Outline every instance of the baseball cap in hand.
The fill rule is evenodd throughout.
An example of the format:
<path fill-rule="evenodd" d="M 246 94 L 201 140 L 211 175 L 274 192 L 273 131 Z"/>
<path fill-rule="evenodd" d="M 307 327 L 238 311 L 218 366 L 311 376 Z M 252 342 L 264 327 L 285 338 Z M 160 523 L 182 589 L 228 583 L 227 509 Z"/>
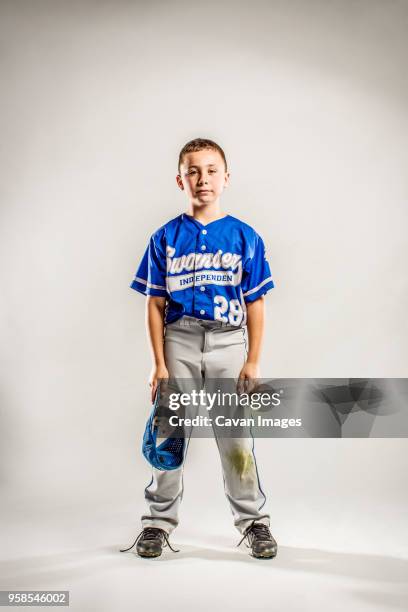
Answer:
<path fill-rule="evenodd" d="M 157 446 L 158 426 L 158 421 L 157 414 L 160 396 L 158 387 L 156 392 L 155 401 L 149 418 L 147 422 L 143 438 L 142 452 L 147 461 L 154 467 L 160 470 L 171 470 L 179 468 L 183 464 L 185 445 L 185 438 L 175 438 L 169 437 Z"/>

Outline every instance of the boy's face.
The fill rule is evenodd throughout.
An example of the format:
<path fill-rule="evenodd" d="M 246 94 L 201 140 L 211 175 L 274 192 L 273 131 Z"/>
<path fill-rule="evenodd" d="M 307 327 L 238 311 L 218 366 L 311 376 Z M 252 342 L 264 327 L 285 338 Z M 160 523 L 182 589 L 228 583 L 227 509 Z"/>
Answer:
<path fill-rule="evenodd" d="M 223 160 L 220 154 L 217 150 L 203 150 L 186 154 L 180 167 L 180 173 L 176 178 L 180 189 L 185 190 L 188 197 L 193 204 L 204 206 L 212 203 L 218 199 L 229 180 L 229 173 L 225 172 L 225 168 Z"/>

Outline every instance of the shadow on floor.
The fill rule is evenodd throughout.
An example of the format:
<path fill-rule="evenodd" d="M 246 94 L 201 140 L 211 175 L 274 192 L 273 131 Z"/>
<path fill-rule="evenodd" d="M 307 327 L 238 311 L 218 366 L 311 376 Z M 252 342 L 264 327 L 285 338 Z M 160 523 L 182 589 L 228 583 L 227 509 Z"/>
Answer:
<path fill-rule="evenodd" d="M 117 569 L 119 564 L 137 563 L 143 565 L 179 563 L 194 559 L 214 562 L 227 561 L 235 563 L 260 564 L 269 571 L 284 570 L 291 572 L 297 571 L 348 577 L 352 579 L 394 584 L 398 583 L 407 584 L 408 568 L 408 560 L 399 558 L 364 554 L 334 552 L 314 549 L 309 549 L 280 546 L 276 559 L 259 560 L 251 557 L 244 543 L 239 548 L 202 545 L 198 546 L 184 543 L 172 545 L 180 549 L 179 553 L 174 553 L 166 547 L 161 557 L 153 559 L 143 559 L 137 556 L 135 549 L 125 553 L 119 553 L 119 547 L 114 546 L 86 549 L 54 555 L 35 556 L 0 562 L 1 583 L 9 585 L 3 588 L 10 588 L 10 581 L 14 584 L 19 581 L 46 581 L 49 585 L 56 581 L 60 582 L 69 577 L 71 581 L 76 576 L 82 579 L 104 570 Z"/>

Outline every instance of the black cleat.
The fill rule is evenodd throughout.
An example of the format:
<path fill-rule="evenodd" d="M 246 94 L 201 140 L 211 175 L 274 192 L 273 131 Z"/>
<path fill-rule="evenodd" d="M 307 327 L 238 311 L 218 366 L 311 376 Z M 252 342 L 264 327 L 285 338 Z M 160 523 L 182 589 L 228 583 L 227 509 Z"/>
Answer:
<path fill-rule="evenodd" d="M 273 537 L 267 525 L 262 523 L 253 521 L 245 531 L 243 537 L 239 543 L 238 546 L 247 538 L 248 543 L 247 547 L 252 549 L 252 556 L 259 558 L 272 558 L 276 556 L 277 552 L 277 543 Z"/>
<path fill-rule="evenodd" d="M 173 552 L 179 552 L 179 550 L 173 549 L 169 542 L 167 533 L 163 529 L 152 527 L 146 527 L 138 536 L 133 544 L 129 548 L 120 550 L 120 552 L 125 552 L 131 550 L 136 545 L 137 554 L 142 557 L 151 558 L 160 556 L 164 547 L 168 545 Z"/>

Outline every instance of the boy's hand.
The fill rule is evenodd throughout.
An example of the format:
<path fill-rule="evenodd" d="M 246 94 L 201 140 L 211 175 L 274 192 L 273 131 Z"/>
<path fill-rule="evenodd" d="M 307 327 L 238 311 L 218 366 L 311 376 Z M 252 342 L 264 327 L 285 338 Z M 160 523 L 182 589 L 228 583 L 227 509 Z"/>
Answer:
<path fill-rule="evenodd" d="M 237 394 L 250 393 L 256 387 L 260 372 L 259 364 L 254 362 L 249 362 L 247 361 L 244 365 L 240 372 L 238 381 L 237 386 Z"/>
<path fill-rule="evenodd" d="M 154 366 L 151 373 L 149 380 L 149 385 L 151 388 L 151 404 L 155 403 L 154 402 L 159 379 L 164 379 L 169 380 L 169 374 L 167 369 L 165 365 Z"/>

